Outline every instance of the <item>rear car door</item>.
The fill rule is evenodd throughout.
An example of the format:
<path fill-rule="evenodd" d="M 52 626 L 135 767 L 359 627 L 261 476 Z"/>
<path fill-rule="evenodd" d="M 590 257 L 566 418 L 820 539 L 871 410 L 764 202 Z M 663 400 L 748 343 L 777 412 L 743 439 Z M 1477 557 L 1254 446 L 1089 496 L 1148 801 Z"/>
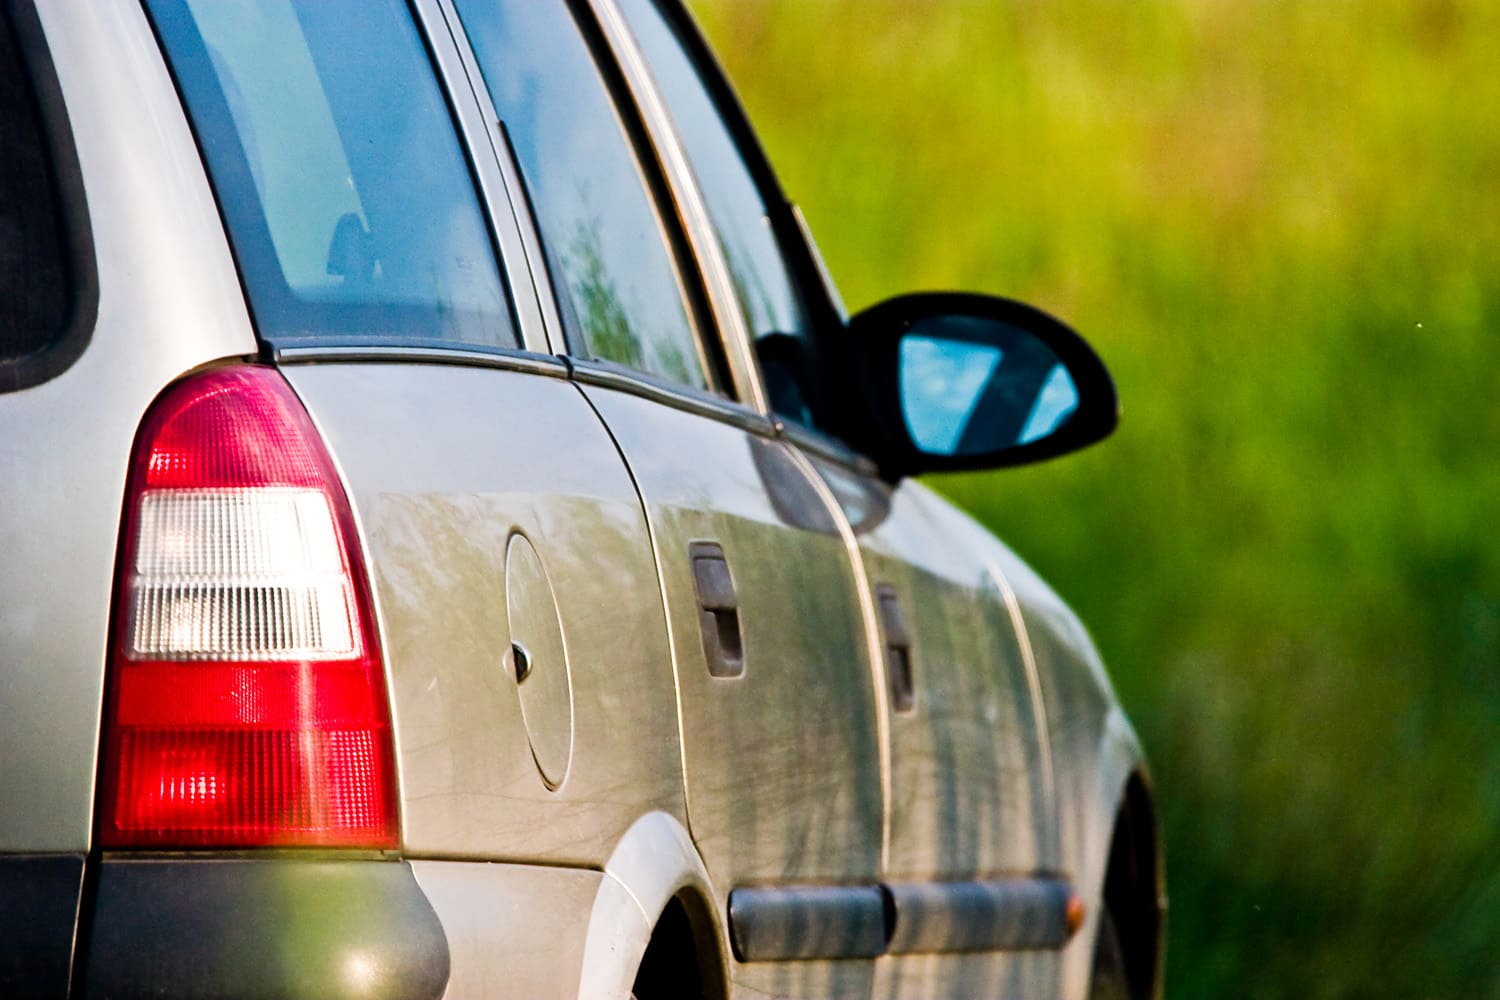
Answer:
<path fill-rule="evenodd" d="M 878 888 L 883 810 L 877 685 L 869 662 L 859 588 L 831 500 L 803 461 L 775 438 L 773 423 L 745 402 L 744 359 L 722 354 L 680 229 L 681 204 L 668 197 L 650 154 L 654 147 L 588 9 L 522 0 L 460 0 L 455 5 L 524 178 L 555 294 L 557 328 L 565 335 L 572 374 L 608 426 L 631 470 L 650 524 L 677 683 L 690 829 L 733 926 L 740 958 L 804 960 L 737 962 L 731 975 L 746 990 L 780 996 L 868 996 L 872 956 L 884 947 L 884 907 Z"/>

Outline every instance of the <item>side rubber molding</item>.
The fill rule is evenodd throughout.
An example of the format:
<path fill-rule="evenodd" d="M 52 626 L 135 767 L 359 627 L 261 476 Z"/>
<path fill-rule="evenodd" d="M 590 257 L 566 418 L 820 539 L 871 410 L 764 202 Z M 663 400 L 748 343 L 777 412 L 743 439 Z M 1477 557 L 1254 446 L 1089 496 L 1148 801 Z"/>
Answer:
<path fill-rule="evenodd" d="M 802 886 L 735 889 L 729 897 L 729 920 L 735 956 L 742 961 L 872 958 L 887 954 L 948 953 L 1062 949 L 1074 935 L 1082 914 L 1068 880 L 1041 875 L 982 881 L 890 883 L 871 886 Z"/>
<path fill-rule="evenodd" d="M 799 887 L 736 889 L 729 896 L 729 916 L 735 955 L 743 961 L 774 960 L 871 958 L 885 953 L 888 936 L 885 894 L 876 886 L 803 886 Z"/>
<path fill-rule="evenodd" d="M 406 862 L 368 860 L 220 859 L 127 860 L 106 858 L 100 865 L 83 985 L 85 998 L 144 998 L 233 997 L 245 1000 L 328 1000 L 377 998 L 435 1000 L 445 992 L 450 972 L 449 946 L 439 920 Z"/>
<path fill-rule="evenodd" d="M 887 886 L 894 903 L 895 923 L 888 950 L 893 954 L 1014 950 L 1054 950 L 1065 946 L 1072 936 L 1068 912 L 1073 893 L 1066 880 L 1045 878 L 1020 878 L 996 881 L 940 883 L 904 883 Z"/>
<path fill-rule="evenodd" d="M 13 1000 L 67 997 L 84 864 L 82 855 L 0 855 L 0 996 Z"/>

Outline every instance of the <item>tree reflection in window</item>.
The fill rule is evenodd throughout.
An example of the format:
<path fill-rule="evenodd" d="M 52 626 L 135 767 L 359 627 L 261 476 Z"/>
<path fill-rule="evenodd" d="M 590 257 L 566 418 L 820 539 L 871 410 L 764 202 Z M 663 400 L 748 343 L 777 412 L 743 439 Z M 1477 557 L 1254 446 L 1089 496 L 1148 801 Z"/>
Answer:
<path fill-rule="evenodd" d="M 566 5 L 525 0 L 458 0 L 457 6 L 495 106 L 514 147 L 553 274 L 571 354 L 610 361 L 694 388 L 712 388 L 667 238 L 629 138 L 585 42 Z"/>

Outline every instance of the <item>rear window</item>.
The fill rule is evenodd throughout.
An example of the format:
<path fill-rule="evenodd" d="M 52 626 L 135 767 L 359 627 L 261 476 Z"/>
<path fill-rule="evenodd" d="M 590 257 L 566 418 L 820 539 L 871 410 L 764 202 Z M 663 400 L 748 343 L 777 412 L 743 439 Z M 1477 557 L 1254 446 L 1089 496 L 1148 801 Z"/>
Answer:
<path fill-rule="evenodd" d="M 216 190 L 260 336 L 280 347 L 311 343 L 400 344 L 412 342 L 511 348 L 518 342 L 488 229 L 462 147 L 422 38 L 405 3 L 395 0 L 148 0 L 147 4 L 178 81 Z"/>
<path fill-rule="evenodd" d="M 76 278 L 67 215 L 64 211 L 52 147 L 39 110 L 42 91 L 56 86 L 41 49 L 41 37 L 32 12 L 0 2 L 0 392 L 35 384 L 61 371 L 79 352 L 87 336 L 80 283 Z M 23 43 L 29 35 L 38 72 L 34 75 L 29 69 Z M 72 163 L 70 148 L 57 158 Z"/>

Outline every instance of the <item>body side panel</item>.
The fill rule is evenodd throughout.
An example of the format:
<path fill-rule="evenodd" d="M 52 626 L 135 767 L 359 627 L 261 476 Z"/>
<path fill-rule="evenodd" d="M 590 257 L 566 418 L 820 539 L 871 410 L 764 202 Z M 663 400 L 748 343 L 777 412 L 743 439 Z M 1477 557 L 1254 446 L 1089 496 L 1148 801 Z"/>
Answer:
<path fill-rule="evenodd" d="M 615 977 L 592 993 L 581 989 L 588 968 L 585 945 L 595 922 L 607 928 L 605 950 L 629 951 L 650 932 L 635 903 L 617 881 L 595 870 L 477 862 L 418 860 L 410 863 L 415 876 L 441 921 L 450 946 L 451 971 L 444 1000 L 501 1000 L 512 997 L 564 1000 L 587 996 L 608 1000 L 628 1000 L 630 979 Z M 538 898 L 548 901 L 545 907 L 536 906 Z"/>
<path fill-rule="evenodd" d="M 638 815 L 656 809 L 685 818 L 670 660 L 654 564 L 639 501 L 615 447 L 575 386 L 561 378 L 441 364 L 286 365 L 284 370 L 318 422 L 346 478 L 361 521 L 383 629 L 402 780 L 403 845 L 411 856 L 479 858 L 601 866 Z M 561 781 L 544 781 L 536 751 L 568 740 L 571 749 Z M 517 681 L 511 643 L 521 643 L 533 653 L 527 680 Z M 518 550 L 542 573 L 536 592 L 514 566 Z M 532 699 L 549 684 L 559 699 Z M 539 622 L 556 633 L 524 632 Z M 541 600 L 523 613 L 517 603 Z"/>
<path fill-rule="evenodd" d="M 1066 789 L 1068 809 L 1063 818 L 1064 850 L 1072 860 L 1075 882 L 1089 904 L 1084 923 L 1077 934 L 1078 944 L 1066 953 L 1060 996 L 1082 1000 L 1088 995 L 1092 964 L 1092 950 L 1103 906 L 1103 890 L 1116 818 L 1131 776 L 1145 774 L 1144 756 L 1132 727 L 1118 706 L 1112 706 L 1105 714 L 1090 751 L 1087 740 L 1079 740 L 1076 748 L 1061 751 L 1067 762 Z"/>
<path fill-rule="evenodd" d="M 131 444 L 141 416 L 160 389 L 183 372 L 221 357 L 253 354 L 257 349 L 214 201 L 169 75 L 139 4 L 42 0 L 36 6 L 49 43 L 75 140 L 98 263 L 98 314 L 91 343 L 74 365 L 48 383 L 0 396 L 0 575 L 0 797 L 0 851 L 85 851 L 89 846 L 104 661 L 121 505 Z"/>
<path fill-rule="evenodd" d="M 452 972 L 446 996 L 450 1000 L 515 997 L 627 1000 L 655 922 L 670 901 L 691 895 L 704 902 L 714 897 L 704 866 L 682 822 L 663 812 L 643 814 L 618 841 L 602 871 L 512 864 L 417 860 L 410 864 L 442 922 L 452 953 Z M 722 971 L 725 953 L 709 956 L 706 949 L 727 947 L 724 929 L 710 905 L 692 907 L 709 924 L 707 941 L 699 941 L 701 967 L 711 956 Z M 719 996 L 726 983 L 710 983 L 709 996 Z"/>
<path fill-rule="evenodd" d="M 1081 621 L 1028 565 L 1002 544 L 994 542 L 989 557 L 1012 589 L 1023 616 L 1044 701 L 1056 784 L 1059 859 L 1086 904 L 1085 921 L 1064 954 L 1060 995 L 1075 1000 L 1087 997 L 1098 917 L 1103 907 L 1103 885 L 1115 817 L 1132 774 L 1144 774 L 1147 766 L 1139 740 L 1117 701 L 1101 660 Z M 984 532 L 976 523 L 973 531 Z"/>
<path fill-rule="evenodd" d="M 683 904 L 692 925 L 699 967 L 709 979 L 707 997 L 724 996 L 729 984 L 721 979 L 730 959 L 727 928 L 715 903 L 717 895 L 702 860 L 685 826 L 676 818 L 660 811 L 645 814 L 623 835 L 605 866 L 605 873 L 630 897 L 647 929 L 638 939 L 629 936 L 635 923 L 615 913 L 613 899 L 601 893 L 592 916 L 585 945 L 586 958 L 579 996 L 610 996 L 614 984 L 631 980 L 644 954 L 651 931 L 673 899 Z"/>

